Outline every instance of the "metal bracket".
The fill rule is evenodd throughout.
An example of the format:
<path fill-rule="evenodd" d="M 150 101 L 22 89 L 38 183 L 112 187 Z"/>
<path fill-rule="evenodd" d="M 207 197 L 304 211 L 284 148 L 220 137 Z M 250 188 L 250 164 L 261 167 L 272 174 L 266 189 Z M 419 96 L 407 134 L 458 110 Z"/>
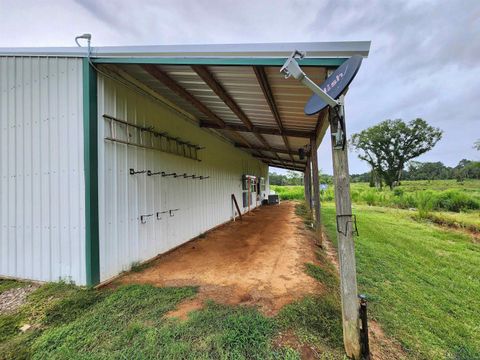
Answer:
<path fill-rule="evenodd" d="M 130 175 L 140 174 L 147 173 L 147 170 L 137 171 L 136 171 L 132 168 L 130 168 L 129 171 Z"/>
<path fill-rule="evenodd" d="M 169 210 L 169 214 L 171 218 L 172 217 L 175 215 L 173 213 L 180 210 L 181 209 L 176 208 L 178 209 L 173 209 Z"/>
<path fill-rule="evenodd" d="M 167 213 L 170 211 L 166 210 L 168 211 L 156 212 L 156 216 L 157 220 L 161 220 L 162 219 L 161 214 Z"/>
<path fill-rule="evenodd" d="M 359 236 L 359 234 L 357 226 L 356 215 L 352 214 L 347 214 L 343 215 L 338 215 L 336 216 L 336 220 L 337 232 L 342 234 L 345 236 L 347 236 L 348 226 L 349 223 L 353 224 L 353 233 L 357 236 Z M 340 230 L 339 218 L 343 218 L 341 217 L 349 217 L 353 220 L 348 220 L 345 225 L 345 230 L 343 233 L 341 228 Z"/>
<path fill-rule="evenodd" d="M 155 214 L 144 214 L 146 215 L 141 215 L 140 218 L 141 223 L 144 224 L 148 221 L 145 220 L 149 217 L 153 216 Z"/>
<path fill-rule="evenodd" d="M 332 133 L 332 140 L 334 144 L 333 148 L 338 149 L 345 150 L 345 148 L 347 141 L 345 127 L 345 119 L 340 110 L 340 105 L 332 108 L 332 110 L 334 113 L 334 117 L 337 121 L 336 132 Z M 330 125 L 333 126 L 332 122 Z"/>
<path fill-rule="evenodd" d="M 288 58 L 280 70 L 284 75 L 287 80 L 291 76 L 298 80 L 312 91 L 324 101 L 328 105 L 333 108 L 341 103 L 334 99 L 330 96 L 303 72 L 295 58 L 303 59 L 307 53 L 296 50 L 295 49 Z"/>

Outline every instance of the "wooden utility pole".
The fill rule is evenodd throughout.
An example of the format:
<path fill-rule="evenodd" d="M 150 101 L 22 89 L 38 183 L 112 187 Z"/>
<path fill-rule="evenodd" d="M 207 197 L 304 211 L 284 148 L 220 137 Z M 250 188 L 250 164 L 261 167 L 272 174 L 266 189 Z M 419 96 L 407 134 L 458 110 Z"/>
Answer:
<path fill-rule="evenodd" d="M 357 296 L 357 287 L 355 253 L 354 249 L 353 234 L 355 227 L 351 204 L 348 159 L 346 136 L 340 136 L 337 134 L 345 134 L 346 130 L 344 124 L 345 122 L 340 122 L 335 109 L 329 109 L 329 116 L 332 141 L 332 152 L 335 194 L 337 228 L 338 250 L 342 311 L 343 331 L 344 345 L 347 356 L 359 360 L 361 355 L 360 336 L 359 307 L 359 302 Z M 343 117 L 343 106 L 340 106 L 339 113 L 340 117 Z M 342 123 L 344 128 L 339 132 Z"/>
<path fill-rule="evenodd" d="M 313 192 L 313 198 L 315 218 L 315 226 L 317 242 L 317 245 L 321 246 L 322 244 L 321 222 L 320 205 L 319 179 L 318 169 L 317 150 L 316 140 L 315 136 L 311 136 L 310 143 L 311 151 L 310 155 L 312 163 L 312 167 L 311 172 L 312 172 Z"/>
<path fill-rule="evenodd" d="M 312 209 L 311 190 L 311 176 L 310 171 L 311 173 L 310 162 L 310 158 L 311 157 L 307 156 L 307 160 L 306 167 L 304 175 L 305 179 L 304 183 L 305 189 L 305 199 L 307 203 L 310 210 Z"/>

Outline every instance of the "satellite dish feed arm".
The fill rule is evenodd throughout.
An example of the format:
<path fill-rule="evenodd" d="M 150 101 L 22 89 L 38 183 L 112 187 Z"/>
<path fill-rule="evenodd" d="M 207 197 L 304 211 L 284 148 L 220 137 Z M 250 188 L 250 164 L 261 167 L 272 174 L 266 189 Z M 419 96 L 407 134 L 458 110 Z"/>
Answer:
<path fill-rule="evenodd" d="M 305 57 L 306 53 L 295 50 L 286 61 L 280 70 L 280 72 L 284 74 L 286 79 L 293 75 L 293 77 L 311 90 L 323 100 L 327 104 L 331 107 L 334 107 L 341 104 L 341 102 L 336 100 L 331 97 L 325 92 L 306 75 L 300 67 L 298 63 L 295 58 L 301 58 Z"/>

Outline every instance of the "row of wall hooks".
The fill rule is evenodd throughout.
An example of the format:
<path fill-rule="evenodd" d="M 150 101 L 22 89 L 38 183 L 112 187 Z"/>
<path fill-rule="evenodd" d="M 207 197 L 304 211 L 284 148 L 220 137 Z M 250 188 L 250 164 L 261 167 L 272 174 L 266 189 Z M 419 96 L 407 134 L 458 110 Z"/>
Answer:
<path fill-rule="evenodd" d="M 127 121 L 115 118 L 109 115 L 104 114 L 103 118 L 109 122 L 109 134 L 104 138 L 107 140 L 125 144 L 144 148 L 157 150 L 170 153 L 198 161 L 202 161 L 199 157 L 199 150 L 205 149 L 205 147 L 183 140 L 178 137 L 174 137 L 165 132 L 156 131 L 153 127 L 145 127 L 133 124 Z"/>
<path fill-rule="evenodd" d="M 156 172 L 152 172 L 151 170 L 136 170 L 130 167 L 129 172 L 130 175 L 145 174 L 148 176 L 155 176 L 159 175 L 162 177 L 167 177 L 171 176 L 175 178 L 187 178 L 198 179 L 202 180 L 210 178 L 210 176 L 206 176 L 196 175 L 195 174 L 189 175 L 186 173 L 168 173 L 161 171 Z"/>
<path fill-rule="evenodd" d="M 181 210 L 177 208 L 178 209 L 171 209 L 169 210 L 156 212 L 155 214 L 151 213 L 153 214 L 146 214 L 140 215 L 140 222 L 143 224 L 147 223 L 147 219 L 154 216 L 155 215 L 156 219 L 158 220 L 162 220 L 162 215 L 168 213 L 169 215 L 169 217 L 173 217 L 175 212 Z"/>

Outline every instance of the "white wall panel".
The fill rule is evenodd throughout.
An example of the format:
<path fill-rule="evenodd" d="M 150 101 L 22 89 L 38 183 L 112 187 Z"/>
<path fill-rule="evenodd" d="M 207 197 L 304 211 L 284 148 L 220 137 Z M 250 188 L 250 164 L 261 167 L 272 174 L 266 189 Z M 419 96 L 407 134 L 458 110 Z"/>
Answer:
<path fill-rule="evenodd" d="M 172 110 L 114 81 L 100 76 L 98 97 L 99 134 L 100 272 L 102 282 L 131 267 L 132 263 L 146 260 L 175 247 L 232 218 L 231 193 L 235 194 L 238 202 L 242 207 L 241 175 L 246 174 L 268 177 L 268 167 L 253 157 L 189 122 Z M 158 130 L 205 147 L 200 153 L 201 162 L 156 150 L 146 149 L 105 140 L 105 136 L 109 136 L 110 128 L 103 118 L 104 114 L 142 126 L 151 126 Z M 129 175 L 129 168 L 140 170 L 162 171 L 210 176 L 210 179 L 200 180 L 155 176 L 150 177 L 145 174 Z M 151 214 L 176 208 L 180 209 L 171 217 L 165 213 L 159 221 L 153 215 L 142 225 L 139 218 L 142 214 Z"/>
<path fill-rule="evenodd" d="M 0 275 L 47 281 L 63 279 L 81 284 L 85 284 L 85 245 L 83 152 L 82 59 L 43 57 L 0 57 L 0 271 Z"/>

